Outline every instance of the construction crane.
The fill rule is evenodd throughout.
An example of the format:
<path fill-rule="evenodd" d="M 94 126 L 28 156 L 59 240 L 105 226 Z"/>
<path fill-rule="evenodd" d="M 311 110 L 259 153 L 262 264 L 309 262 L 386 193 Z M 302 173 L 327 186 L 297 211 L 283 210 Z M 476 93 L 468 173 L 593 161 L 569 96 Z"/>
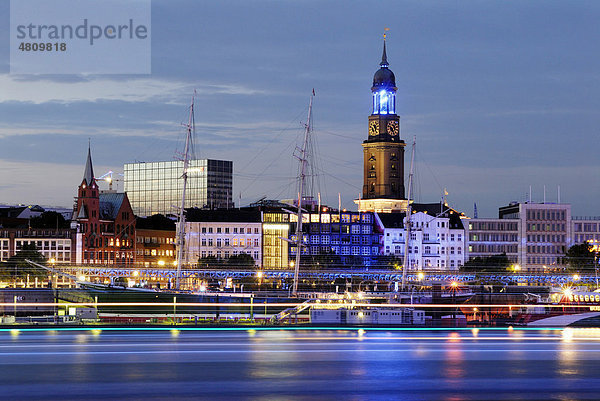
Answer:
<path fill-rule="evenodd" d="M 114 175 L 123 177 L 123 174 L 113 172 L 112 170 L 109 171 L 101 176 L 96 178 L 96 180 L 102 180 L 108 183 L 109 185 L 109 191 L 110 191 L 114 190 L 112 186 L 114 181 L 122 181 L 122 179 L 113 177 L 116 176 Z"/>

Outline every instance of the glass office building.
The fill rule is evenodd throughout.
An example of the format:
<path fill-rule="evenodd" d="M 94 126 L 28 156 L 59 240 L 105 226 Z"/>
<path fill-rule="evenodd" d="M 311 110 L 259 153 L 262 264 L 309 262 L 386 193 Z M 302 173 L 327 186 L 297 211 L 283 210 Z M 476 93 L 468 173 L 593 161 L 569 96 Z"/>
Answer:
<path fill-rule="evenodd" d="M 155 214 L 177 214 L 181 203 L 183 187 L 183 161 L 165 161 L 161 162 L 147 162 L 129 163 L 124 165 L 124 189 L 128 196 L 134 213 L 139 216 L 149 216 Z M 214 209 L 233 207 L 232 198 L 232 183 L 233 161 L 203 159 L 201 160 L 191 160 L 188 173 L 185 208 L 193 207 Z"/>

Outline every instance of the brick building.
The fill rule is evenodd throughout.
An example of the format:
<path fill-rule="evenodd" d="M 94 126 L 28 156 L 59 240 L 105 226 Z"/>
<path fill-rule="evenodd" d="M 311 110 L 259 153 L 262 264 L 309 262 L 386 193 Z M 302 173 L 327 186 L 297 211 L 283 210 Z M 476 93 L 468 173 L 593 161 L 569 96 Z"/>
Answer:
<path fill-rule="evenodd" d="M 72 228 L 76 230 L 76 241 L 75 264 L 94 264 L 132 266 L 134 262 L 135 252 L 135 218 L 126 193 L 107 192 L 101 193 L 94 177 L 91 155 L 91 150 L 89 149 L 83 178 L 78 190 L 78 195 L 75 202 L 72 224 Z"/>

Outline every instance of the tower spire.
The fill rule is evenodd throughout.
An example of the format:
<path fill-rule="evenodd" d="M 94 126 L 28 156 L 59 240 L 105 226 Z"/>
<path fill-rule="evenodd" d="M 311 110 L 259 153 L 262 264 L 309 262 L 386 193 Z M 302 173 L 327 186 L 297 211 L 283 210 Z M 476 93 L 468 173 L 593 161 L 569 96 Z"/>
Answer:
<path fill-rule="evenodd" d="M 383 49 L 382 60 L 380 64 L 380 66 L 385 67 L 389 66 L 389 64 L 387 60 L 386 47 L 386 43 L 387 31 L 389 31 L 389 28 L 384 28 L 383 41 Z"/>
<path fill-rule="evenodd" d="M 86 164 L 83 178 L 86 182 L 87 185 L 91 185 L 94 179 L 94 175 L 92 162 L 91 153 L 91 146 L 89 142 L 88 145 L 88 152 Z"/>

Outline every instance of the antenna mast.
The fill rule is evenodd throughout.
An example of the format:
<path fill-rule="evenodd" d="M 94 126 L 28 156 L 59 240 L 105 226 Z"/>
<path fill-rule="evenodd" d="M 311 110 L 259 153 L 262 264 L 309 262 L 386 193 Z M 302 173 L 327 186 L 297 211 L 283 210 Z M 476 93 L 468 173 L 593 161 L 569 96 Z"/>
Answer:
<path fill-rule="evenodd" d="M 292 295 L 297 296 L 299 270 L 301 254 L 303 242 L 302 219 L 302 201 L 304 197 L 307 161 L 307 148 L 310 136 L 311 128 L 312 107 L 313 99 L 315 95 L 314 88 L 310 98 L 309 104 L 307 122 L 305 125 L 305 134 L 302 148 L 298 157 L 300 164 L 299 187 L 299 191 L 296 232 L 296 253 L 293 288 Z"/>
<path fill-rule="evenodd" d="M 405 230 L 406 236 L 405 241 L 404 260 L 404 264 L 402 274 L 402 289 L 404 292 L 406 281 L 406 276 L 408 268 L 409 260 L 408 254 L 410 237 L 411 231 L 411 216 L 412 212 L 411 207 L 412 183 L 414 170 L 414 158 L 416 142 L 416 135 L 413 139 L 411 158 L 410 171 L 409 175 L 408 192 L 407 200 L 408 200 L 406 215 L 406 224 Z"/>
<path fill-rule="evenodd" d="M 177 260 L 176 283 L 176 290 L 180 289 L 181 270 L 184 251 L 185 235 L 185 199 L 187 183 L 189 162 L 189 151 L 192 138 L 192 134 L 195 129 L 194 126 L 194 105 L 195 91 L 192 97 L 188 122 L 186 126 L 187 133 L 186 138 L 183 166 L 183 171 L 182 175 L 183 181 L 183 187 L 181 205 L 179 212 L 179 222 L 177 236 L 177 245 L 178 251 Z"/>

